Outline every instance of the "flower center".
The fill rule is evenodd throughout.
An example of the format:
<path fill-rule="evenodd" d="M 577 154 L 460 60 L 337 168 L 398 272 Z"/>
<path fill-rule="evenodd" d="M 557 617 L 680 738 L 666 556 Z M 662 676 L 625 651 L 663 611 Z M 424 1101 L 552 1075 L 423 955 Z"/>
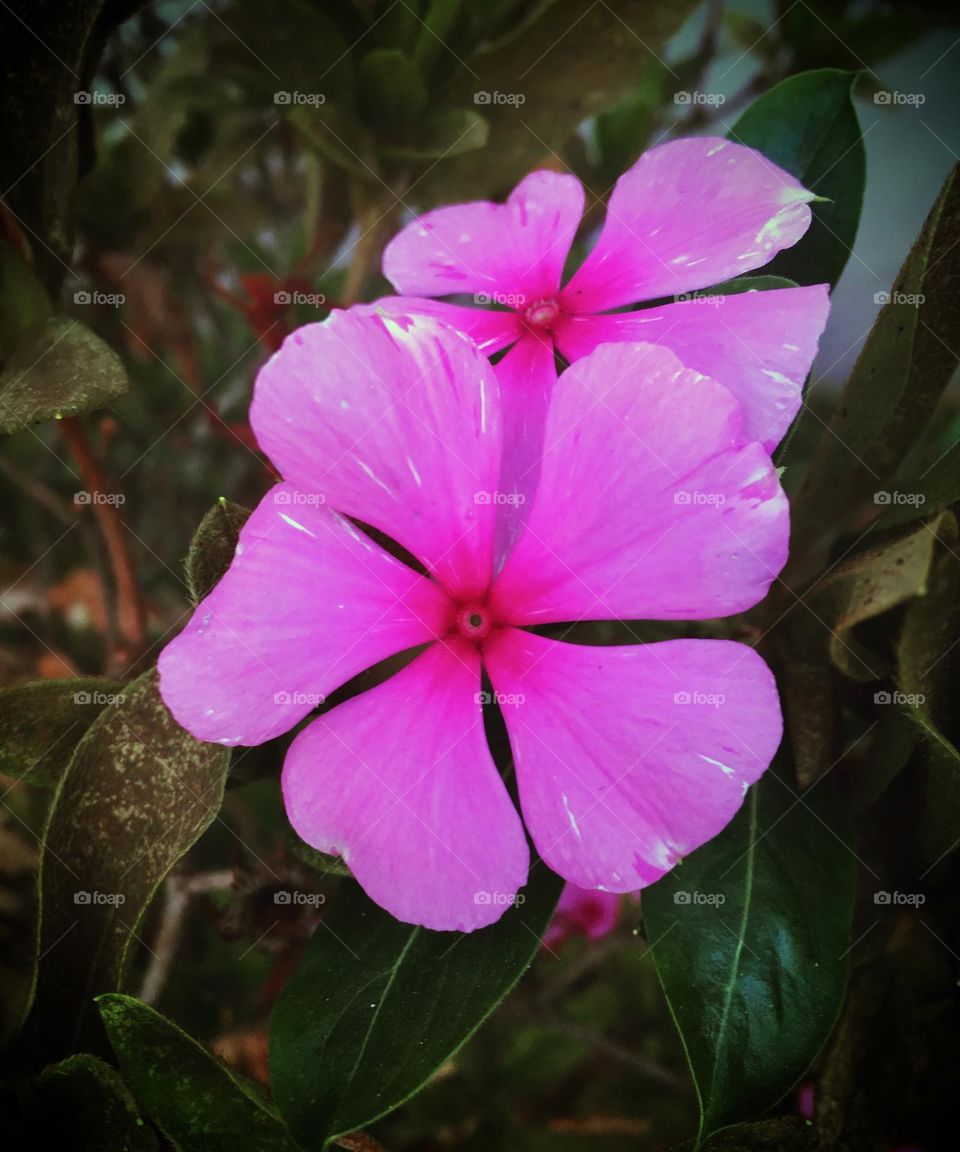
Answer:
<path fill-rule="evenodd" d="M 529 326 L 536 329 L 545 330 L 550 328 L 559 314 L 559 303 L 554 299 L 541 299 L 531 304 L 524 312 L 524 319 Z"/>
<path fill-rule="evenodd" d="M 476 642 L 485 638 L 489 633 L 493 624 L 492 614 L 485 604 L 469 604 L 461 607 L 458 611 L 456 619 L 456 630 L 466 639 Z"/>

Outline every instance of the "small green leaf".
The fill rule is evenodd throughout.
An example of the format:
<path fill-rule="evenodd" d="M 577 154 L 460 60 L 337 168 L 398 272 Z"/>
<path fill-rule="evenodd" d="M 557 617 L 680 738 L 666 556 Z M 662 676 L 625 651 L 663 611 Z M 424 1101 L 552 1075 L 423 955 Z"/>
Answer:
<path fill-rule="evenodd" d="M 43 1112 L 37 1119 L 38 1133 L 45 1147 L 69 1148 L 74 1152 L 102 1152 L 106 1147 L 112 1152 L 155 1152 L 158 1146 L 155 1134 L 142 1120 L 135 1100 L 115 1069 L 92 1055 L 79 1053 L 45 1069 L 39 1081 L 39 1093 Z"/>
<path fill-rule="evenodd" d="M 134 998 L 118 994 L 104 994 L 97 998 L 102 1019 L 126 1080 L 142 1106 L 165 1135 L 183 1152 L 293 1152 L 294 1147 L 274 1109 L 252 1088 L 215 1059 L 213 1055 L 161 1014 Z"/>
<path fill-rule="evenodd" d="M 40 870 L 40 912 L 33 1006 L 23 1034 L 26 1050 L 34 1056 L 58 1056 L 78 1045 L 100 1047 L 91 996 L 121 988 L 128 959 L 140 947 L 138 936 L 146 909 L 167 873 L 215 819 L 221 804 L 229 757 L 227 748 L 199 742 L 178 726 L 159 696 L 156 673 L 153 669 L 125 688 L 122 701 L 105 709 L 82 738 L 52 800 L 44 836 Z"/>
<path fill-rule="evenodd" d="M 470 934 L 431 931 L 397 921 L 373 903 L 350 881 L 344 881 L 332 912 L 314 935 L 299 966 L 279 998 L 271 1020 L 270 1060 L 276 1101 L 292 1132 L 304 1146 L 320 1150 L 331 1138 L 360 1128 L 391 1111 L 420 1089 L 438 1067 L 460 1048 L 518 980 L 532 960 L 559 896 L 560 881 L 540 864 L 524 892 L 525 902 L 510 908 L 496 924 Z"/>
<path fill-rule="evenodd" d="M 45 290 L 31 267 L 12 245 L 0 239 L 0 366 L 5 362 L 25 334 L 43 324 L 50 314 L 51 306 Z"/>
<path fill-rule="evenodd" d="M 850 937 L 856 868 L 840 801 L 828 776 L 799 797 L 771 769 L 751 790 L 741 811 L 721 834 L 702 847 L 644 893 L 643 914 L 655 964 L 685 1048 L 700 1103 L 700 1138 L 760 1113 L 775 1104 L 800 1078 L 829 1034 L 842 1002 Z"/>
<path fill-rule="evenodd" d="M 825 201 L 812 204 L 813 221 L 807 234 L 794 246 L 779 254 L 768 267 L 771 273 L 788 277 L 800 284 L 836 283 L 854 245 L 861 210 L 865 181 L 865 154 L 860 126 L 852 100 L 852 87 L 857 74 L 833 69 L 820 69 L 789 77 L 759 98 L 743 113 L 729 133 L 730 139 L 757 149 Z"/>
<path fill-rule="evenodd" d="M 416 64 L 400 50 L 382 48 L 369 53 L 362 58 L 358 67 L 358 104 L 363 115 L 376 132 L 390 139 L 398 134 L 405 136 L 412 125 L 420 119 L 427 104 L 427 91 Z"/>
<path fill-rule="evenodd" d="M 407 146 L 402 145 L 390 146 L 384 149 L 384 154 L 392 158 L 413 160 L 449 158 L 486 146 L 489 132 L 486 119 L 472 110 L 458 110 L 454 109 L 427 118 L 422 132 L 416 142 Z"/>
<path fill-rule="evenodd" d="M 79 740 L 104 709 L 115 702 L 124 687 L 116 681 L 97 677 L 78 677 L 73 679 L 37 681 L 0 689 L 0 772 L 35 785 L 53 786 L 62 775 Z"/>
<path fill-rule="evenodd" d="M 79 322 L 62 317 L 53 317 L 41 328 L 26 336 L 17 346 L 0 375 L 0 433 L 13 433 L 40 421 L 74 415 L 102 407 L 128 390 L 127 375 L 120 358 L 103 340 Z"/>
<path fill-rule="evenodd" d="M 186 563 L 187 581 L 193 602 L 197 603 L 208 595 L 226 572 L 232 562 L 241 529 L 250 515 L 250 511 L 222 497 L 203 518 L 192 539 Z"/>

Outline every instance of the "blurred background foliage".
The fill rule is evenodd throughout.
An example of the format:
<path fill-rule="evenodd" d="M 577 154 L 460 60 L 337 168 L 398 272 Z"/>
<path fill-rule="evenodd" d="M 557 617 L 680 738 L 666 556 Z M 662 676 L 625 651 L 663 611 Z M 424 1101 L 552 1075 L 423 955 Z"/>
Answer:
<path fill-rule="evenodd" d="M 804 1095 L 765 1100 L 770 1116 L 710 1141 L 717 1148 L 952 1148 L 960 953 L 953 856 L 960 814 L 957 687 L 957 405 L 948 383 L 956 361 L 956 193 L 949 184 L 900 283 L 936 304 L 921 315 L 888 309 L 866 336 L 960 148 L 956 124 L 956 13 L 949 4 L 832 0 L 729 3 L 686 0 L 504 0 L 476 5 L 455 0 L 156 0 L 40 0 L 3 8 L 5 125 L 0 210 L 0 425 L 0 586 L 1 783 L 0 912 L 6 1035 L 16 1030 L 30 978 L 39 833 L 67 757 L 99 709 L 78 720 L 57 680 L 103 695 L 138 676 L 146 726 L 155 654 L 225 564 L 244 513 L 275 479 L 245 423 L 255 371 L 294 326 L 390 291 L 378 268 L 384 243 L 413 212 L 462 198 L 501 197 L 533 167 L 573 171 L 587 187 L 589 209 L 571 260 L 587 251 L 613 181 L 651 144 L 684 132 L 726 134 L 750 103 L 796 73 L 827 67 L 851 73 L 868 162 L 864 213 L 801 418 L 780 455 L 794 503 L 795 552 L 783 582 L 756 613 L 700 630 L 763 643 L 781 673 L 790 738 L 778 771 L 794 788 L 837 777 L 831 811 L 791 830 L 798 852 L 817 835 L 854 844 L 843 862 L 859 869 L 857 904 L 842 958 L 851 969 L 844 1009 L 824 1048 L 813 1043 L 804 1079 L 816 1081 L 816 1124 Z M 625 901 L 617 930 L 598 943 L 575 937 L 539 954 L 532 970 L 464 1049 L 436 1071 L 426 1089 L 344 1148 L 553 1150 L 664 1149 L 694 1138 L 698 1103 L 680 1031 L 692 1002 L 654 955 L 657 897 L 646 908 Z M 275 893 L 305 886 L 333 899 L 342 880 L 292 842 L 275 782 L 285 741 L 212 760 L 163 736 L 224 797 L 215 819 L 191 805 L 170 778 L 155 782 L 170 809 L 121 821 L 108 788 L 95 798 L 123 868 L 177 815 L 175 843 L 142 866 L 143 921 L 105 926 L 124 946 L 97 958 L 100 990 L 120 984 L 110 965 L 131 967 L 127 985 L 253 1082 L 267 1083 L 267 1017 L 324 911 L 275 903 Z M 5 1122 L 20 1142 L 63 1119 L 75 1148 L 110 1148 L 207 1147 L 139 1122 L 140 1110 L 157 1119 L 105 1010 L 113 1050 L 95 1025 L 65 1023 L 79 953 L 66 949 L 63 964 L 40 973 L 51 1005 L 25 1034 L 28 1068 L 86 1051 L 35 1080 L 14 1076 L 4 1094 Z M 674 633 L 636 622 L 584 627 L 569 638 L 608 644 Z M 58 854 L 85 872 L 95 868 L 85 831 L 64 813 Z M 831 914 L 784 889 L 770 896 L 827 933 Z M 920 887 L 924 908 L 876 908 L 876 890 Z M 276 1148 L 266 1122 L 236 1136 L 231 1148 Z M 924 106 L 886 106 L 876 95 L 892 89 L 924 94 Z M 924 495 L 923 501 L 885 507 L 874 499 L 879 488 Z M 97 778 L 105 734 L 75 759 Z M 70 918 L 46 921 L 40 937 L 56 949 Z M 93 508 L 76 498 L 91 489 L 118 499 Z M 924 698 L 920 707 L 887 703 L 895 692 Z M 44 697 L 18 689 L 26 681 L 51 681 Z M 198 524 L 210 513 L 187 569 L 183 564 Z M 56 909 L 57 865 L 43 873 Z M 98 1058 L 120 1057 L 125 1083 Z M 198 1063 L 198 1084 L 221 1073 Z M 822 832 L 842 808 L 843 830 Z M 775 1035 L 763 1058 L 778 1061 Z"/>

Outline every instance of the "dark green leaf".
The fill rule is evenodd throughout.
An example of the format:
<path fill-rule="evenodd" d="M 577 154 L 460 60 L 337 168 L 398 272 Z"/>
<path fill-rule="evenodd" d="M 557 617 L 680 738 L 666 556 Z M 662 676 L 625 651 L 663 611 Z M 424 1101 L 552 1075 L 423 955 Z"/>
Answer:
<path fill-rule="evenodd" d="M 701 1106 L 700 1137 L 764 1111 L 788 1091 L 808 1067 L 833 1026 L 842 999 L 850 937 L 856 860 L 845 842 L 850 832 L 837 813 L 843 810 L 828 776 L 798 798 L 771 769 L 751 790 L 741 811 L 726 829 L 644 893 L 643 913 L 657 969 L 684 1044 Z"/>
<path fill-rule="evenodd" d="M 823 538 L 824 509 L 830 508 L 832 522 L 841 527 L 847 511 L 866 503 L 875 513 L 905 505 L 923 514 L 923 505 L 917 493 L 893 490 L 889 481 L 928 422 L 958 363 L 954 350 L 960 347 L 960 308 L 957 303 L 960 280 L 960 184 L 955 169 L 948 178 L 862 350 L 809 470 L 809 477 L 793 506 L 796 554 L 804 554 L 807 540 Z"/>
<path fill-rule="evenodd" d="M 488 126 L 484 117 L 471 110 L 458 110 L 454 109 L 427 118 L 423 131 L 417 142 L 408 146 L 391 146 L 384 149 L 384 154 L 394 158 L 412 160 L 449 158 L 483 147 L 488 140 Z"/>
<path fill-rule="evenodd" d="M 127 391 L 128 383 L 125 370 L 117 354 L 96 335 L 79 322 L 62 317 L 55 317 L 19 343 L 0 375 L 0 433 L 12 433 L 39 421 L 73 415 L 105 406 L 111 400 Z"/>
<path fill-rule="evenodd" d="M 122 702 L 105 709 L 81 740 L 53 798 L 43 841 L 40 875 L 41 908 L 33 1009 L 26 1025 L 24 1039 L 29 1053 L 60 1055 L 78 1043 L 95 1047 L 99 1041 L 91 997 L 121 987 L 128 958 L 139 946 L 137 936 L 146 909 L 167 873 L 218 815 L 230 753 L 217 745 L 200 743 L 178 726 L 159 697 L 154 669 L 126 687 Z"/>
<path fill-rule="evenodd" d="M 344 881 L 331 915 L 318 928 L 299 967 L 276 1003 L 271 1026 L 271 1065 L 275 1098 L 293 1134 L 307 1147 L 320 1149 L 328 1139 L 364 1127 L 408 1099 L 472 1034 L 517 981 L 532 960 L 559 895 L 560 882 L 540 864 L 524 892 L 525 902 L 508 910 L 497 924 L 470 934 L 431 931 L 401 923 L 369 901 L 352 881 Z"/>
<path fill-rule="evenodd" d="M 836 283 L 853 248 L 860 216 L 865 182 L 865 155 L 860 127 L 850 93 L 856 74 L 827 68 L 790 77 L 760 97 L 742 114 L 728 135 L 733 140 L 755 148 L 798 179 L 806 188 L 828 201 L 812 204 L 813 221 L 807 234 L 793 247 L 779 254 L 768 267 L 771 273 L 788 277 L 800 284 Z"/>
<path fill-rule="evenodd" d="M 55 784 L 63 773 L 75 747 L 85 732 L 104 709 L 115 702 L 124 687 L 116 681 L 97 677 L 79 677 L 73 679 L 37 681 L 0 689 L 0 772 L 36 785 L 49 786 Z"/>
<path fill-rule="evenodd" d="M 39 1088 L 43 1111 L 38 1120 L 38 1134 L 46 1147 L 69 1148 L 73 1152 L 102 1152 L 107 1148 L 112 1152 L 155 1152 L 158 1146 L 155 1134 L 142 1120 L 135 1100 L 115 1069 L 92 1055 L 78 1054 L 45 1069 L 40 1079 Z"/>
<path fill-rule="evenodd" d="M 228 569 L 233 559 L 240 532 L 250 514 L 248 510 L 221 497 L 203 518 L 191 542 L 186 564 L 187 581 L 193 601 L 197 603 L 210 593 Z"/>
<path fill-rule="evenodd" d="M 399 134 L 405 136 L 412 125 L 421 118 L 427 103 L 427 92 L 416 64 L 400 50 L 383 48 L 369 53 L 361 59 L 358 69 L 358 101 L 361 111 L 377 133 L 387 140 L 392 140 Z"/>
<path fill-rule="evenodd" d="M 97 998 L 102 1019 L 126 1080 L 145 1109 L 165 1135 L 183 1152 L 293 1152 L 294 1146 L 274 1110 L 258 1094 L 171 1021 L 133 997 L 107 993 Z"/>
<path fill-rule="evenodd" d="M 10 244 L 0 240 L 0 366 L 7 360 L 24 334 L 44 323 L 51 312 L 49 299 L 37 276 L 17 250 Z"/>
<path fill-rule="evenodd" d="M 952 548 L 940 548 L 923 596 L 914 600 L 906 611 L 898 651 L 898 683 L 907 715 L 916 724 L 924 749 L 920 786 L 923 796 L 919 826 L 921 846 L 926 861 L 935 862 L 960 845 L 960 727 L 958 723 L 957 694 L 960 678 L 956 643 L 960 627 L 960 561 Z"/>
<path fill-rule="evenodd" d="M 476 107 L 490 124 L 490 152 L 476 150 L 438 167 L 417 188 L 417 197 L 432 203 L 477 197 L 506 191 L 535 166 L 555 163 L 555 155 L 586 118 L 613 107 L 628 97 L 647 74 L 669 72 L 656 55 L 694 7 L 692 0 L 624 0 L 614 8 L 604 3 L 585 7 L 580 0 L 559 0 L 538 6 L 525 21 L 517 22 L 513 32 L 488 48 L 470 56 L 439 95 L 444 107 Z"/>

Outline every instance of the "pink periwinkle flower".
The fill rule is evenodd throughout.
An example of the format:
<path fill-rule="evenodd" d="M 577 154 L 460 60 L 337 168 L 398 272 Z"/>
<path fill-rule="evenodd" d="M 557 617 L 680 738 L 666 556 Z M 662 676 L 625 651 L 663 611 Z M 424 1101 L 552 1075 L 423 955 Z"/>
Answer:
<path fill-rule="evenodd" d="M 618 920 L 622 898 L 622 894 L 598 890 L 585 890 L 567 882 L 562 892 L 552 919 L 544 936 L 544 945 L 551 950 L 560 947 L 569 939 L 583 937 L 591 941 L 602 939 L 615 929 Z"/>
<path fill-rule="evenodd" d="M 774 449 L 800 408 L 802 392 L 829 310 L 828 285 L 692 297 L 693 293 L 757 269 L 801 238 L 810 225 L 812 192 L 757 151 L 716 137 L 679 139 L 649 150 L 619 179 L 609 199 L 605 222 L 591 253 L 565 285 L 560 280 L 583 213 L 584 190 L 575 176 L 538 170 L 523 179 L 503 205 L 482 201 L 438 208 L 415 219 L 387 244 L 383 272 L 402 296 L 379 300 L 381 309 L 406 314 L 426 311 L 472 336 L 488 356 L 510 349 L 497 365 L 505 414 L 505 490 L 535 491 L 542 419 L 556 375 L 555 350 L 570 364 L 607 342 L 650 342 L 672 349 L 684 364 L 725 384 L 743 404 L 745 436 Z M 480 307 L 424 299 L 468 294 Z M 624 307 L 667 297 L 674 301 L 631 311 Z"/>
<path fill-rule="evenodd" d="M 251 746 L 285 733 L 352 676 L 404 650 L 426 646 L 402 671 L 313 719 L 292 741 L 281 784 L 290 821 L 301 837 L 320 851 L 341 854 L 369 896 L 401 920 L 436 929 L 472 930 L 497 920 L 528 878 L 529 852 L 523 824 L 548 867 L 581 888 L 623 893 L 644 887 L 724 827 L 772 758 L 782 732 L 774 677 L 753 649 L 731 641 L 690 639 L 615 648 L 558 642 L 528 630 L 533 626 L 584 619 L 704 619 L 742 612 L 761 600 L 787 557 L 788 509 L 772 461 L 745 430 L 742 407 L 726 388 L 685 367 L 666 347 L 607 344 L 576 363 L 559 379 L 548 417 L 539 487 L 517 545 L 493 575 L 502 442 L 500 393 L 493 369 L 468 338 L 427 317 L 391 319 L 353 311 L 295 331 L 259 373 L 250 416 L 258 442 L 284 480 L 265 496 L 244 527 L 230 569 L 159 658 L 161 694 L 179 722 L 201 740 Z M 492 759 L 483 730 L 481 669 L 489 676 L 510 736 L 523 822 Z M 384 532 L 416 558 L 426 575 L 391 555 L 357 525 Z"/>

